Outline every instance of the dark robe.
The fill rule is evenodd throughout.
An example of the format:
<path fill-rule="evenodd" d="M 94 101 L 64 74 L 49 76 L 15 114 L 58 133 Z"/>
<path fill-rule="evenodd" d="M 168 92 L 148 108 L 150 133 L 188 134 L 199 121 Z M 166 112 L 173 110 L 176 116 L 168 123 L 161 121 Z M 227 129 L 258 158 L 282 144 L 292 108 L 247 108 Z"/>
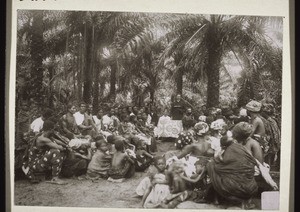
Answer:
<path fill-rule="evenodd" d="M 212 182 L 212 184 L 216 192 L 223 197 L 228 200 L 240 201 L 250 199 L 257 191 L 258 187 L 256 182 L 254 178 L 254 167 L 256 164 L 255 160 L 245 147 L 240 144 L 232 143 L 225 151 L 223 157 L 223 161 L 219 162 L 212 161 L 207 164 L 207 170 Z"/>

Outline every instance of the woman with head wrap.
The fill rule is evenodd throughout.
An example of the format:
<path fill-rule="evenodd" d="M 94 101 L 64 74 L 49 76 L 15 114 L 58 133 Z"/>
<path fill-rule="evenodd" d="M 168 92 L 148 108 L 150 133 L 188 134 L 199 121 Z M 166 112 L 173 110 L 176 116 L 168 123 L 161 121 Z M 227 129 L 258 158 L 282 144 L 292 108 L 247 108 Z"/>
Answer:
<path fill-rule="evenodd" d="M 254 158 L 248 149 L 244 145 L 240 144 L 244 142 L 251 132 L 251 128 L 248 126 L 241 123 L 233 132 L 233 137 L 238 140 L 239 143 L 233 142 L 228 145 L 223 154 L 223 159 L 219 161 L 212 161 L 208 163 L 206 167 L 212 183 L 213 189 L 217 194 L 221 198 L 226 200 L 238 203 L 242 203 L 242 207 L 249 208 L 254 205 L 249 205 L 249 199 L 256 193 L 258 188 L 256 182 L 254 178 L 254 169 L 256 162 Z"/>
<path fill-rule="evenodd" d="M 195 135 L 192 143 L 188 145 L 184 146 L 184 147 L 181 152 L 178 156 L 179 159 L 184 157 L 189 154 L 192 156 L 196 157 L 199 159 L 199 163 L 202 163 L 202 165 L 205 165 L 210 157 L 214 155 L 214 151 L 211 147 L 211 141 L 208 136 L 206 136 L 207 133 L 209 129 L 209 127 L 206 123 L 202 122 L 198 122 L 194 127 Z"/>
<path fill-rule="evenodd" d="M 252 125 L 246 122 L 241 122 L 234 126 L 231 132 L 232 132 L 232 136 L 236 141 L 244 146 L 253 156 L 255 158 L 260 162 L 263 163 L 263 154 L 262 149 L 259 143 L 255 140 L 250 137 L 251 134 L 253 129 Z"/>
<path fill-rule="evenodd" d="M 263 151 L 259 143 L 255 140 L 248 136 L 250 135 L 252 130 L 252 126 L 249 124 L 245 122 L 241 122 L 234 127 L 232 131 L 233 137 L 235 139 L 245 147 L 260 164 L 257 165 L 261 165 L 265 167 L 269 166 L 268 165 L 264 163 Z M 259 188 L 259 193 L 263 192 L 261 191 L 271 190 L 274 188 L 270 187 L 263 178 L 260 171 L 259 170 L 257 166 L 254 174 L 254 176 Z"/>
<path fill-rule="evenodd" d="M 211 134 L 209 138 L 211 142 L 211 147 L 214 151 L 214 154 L 215 156 L 221 151 L 220 138 L 226 133 L 227 129 L 227 125 L 223 119 L 219 119 L 211 123 L 210 128 Z"/>

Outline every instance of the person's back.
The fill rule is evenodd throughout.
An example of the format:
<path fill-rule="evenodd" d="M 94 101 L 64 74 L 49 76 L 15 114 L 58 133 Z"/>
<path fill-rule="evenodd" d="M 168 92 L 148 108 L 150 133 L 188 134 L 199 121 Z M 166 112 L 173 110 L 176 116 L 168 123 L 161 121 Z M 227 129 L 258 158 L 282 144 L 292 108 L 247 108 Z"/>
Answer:
<path fill-rule="evenodd" d="M 255 140 L 250 137 L 245 141 L 247 142 L 243 145 L 247 148 L 246 149 L 250 151 L 254 158 L 255 158 L 261 163 L 263 163 L 264 159 L 263 161 L 263 152 L 261 147 L 259 143 Z"/>
<path fill-rule="evenodd" d="M 178 156 L 179 159 L 186 156 L 186 155 L 190 154 L 196 157 L 207 156 L 213 156 L 214 152 L 211 148 L 211 143 L 208 137 L 204 136 L 206 137 L 199 138 L 196 143 L 193 143 L 184 147 L 182 151 Z"/>
<path fill-rule="evenodd" d="M 213 150 L 211 150 L 211 145 L 207 142 L 198 142 L 200 143 L 192 144 L 193 149 L 192 154 L 195 156 L 211 156 Z"/>
<path fill-rule="evenodd" d="M 253 134 L 256 134 L 261 136 L 265 136 L 265 128 L 264 124 L 262 120 L 258 115 L 257 117 L 253 119 L 252 123 L 255 128 L 254 129 Z"/>
<path fill-rule="evenodd" d="M 121 151 L 116 151 L 113 156 L 112 161 L 112 168 L 115 169 L 122 168 L 124 165 L 126 157 L 127 156 L 126 153 L 120 152 Z"/>
<path fill-rule="evenodd" d="M 113 155 L 112 162 L 112 166 L 110 170 L 108 172 L 109 176 L 110 176 L 108 180 L 114 182 L 121 182 L 126 178 L 130 178 L 135 173 L 134 162 L 125 152 L 124 154 L 124 140 L 121 140 L 117 138 L 112 142 L 114 142 L 116 151 Z"/>

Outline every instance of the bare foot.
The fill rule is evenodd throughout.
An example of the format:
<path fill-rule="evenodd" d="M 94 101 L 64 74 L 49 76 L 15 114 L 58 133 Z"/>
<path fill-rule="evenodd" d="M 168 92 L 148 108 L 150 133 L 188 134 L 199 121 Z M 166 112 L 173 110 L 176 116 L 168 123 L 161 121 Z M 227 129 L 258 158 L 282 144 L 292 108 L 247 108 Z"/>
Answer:
<path fill-rule="evenodd" d="M 66 184 L 68 183 L 64 181 L 59 179 L 60 178 L 53 178 L 53 179 L 49 181 L 45 181 L 48 183 L 62 185 Z"/>
<path fill-rule="evenodd" d="M 87 180 L 86 175 L 80 175 L 82 176 L 78 176 L 77 179 L 80 180 L 86 180 L 86 178 Z"/>
<path fill-rule="evenodd" d="M 162 202 L 159 206 L 162 208 L 163 208 L 167 209 L 168 207 L 168 205 L 167 204 Z"/>
<path fill-rule="evenodd" d="M 125 178 L 115 179 L 114 179 L 110 177 L 107 179 L 107 180 L 111 182 L 114 182 L 119 183 L 124 182 Z"/>

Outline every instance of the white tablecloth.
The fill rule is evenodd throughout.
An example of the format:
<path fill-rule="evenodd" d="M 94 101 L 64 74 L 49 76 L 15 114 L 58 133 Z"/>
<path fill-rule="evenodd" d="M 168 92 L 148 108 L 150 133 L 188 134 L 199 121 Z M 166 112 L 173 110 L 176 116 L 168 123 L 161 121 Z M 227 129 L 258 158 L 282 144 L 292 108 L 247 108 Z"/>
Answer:
<path fill-rule="evenodd" d="M 179 133 L 183 131 L 182 121 L 180 120 L 176 120 L 160 119 L 158 123 L 157 127 L 155 127 L 154 131 L 154 135 L 157 137 L 169 137 L 178 138 Z"/>

